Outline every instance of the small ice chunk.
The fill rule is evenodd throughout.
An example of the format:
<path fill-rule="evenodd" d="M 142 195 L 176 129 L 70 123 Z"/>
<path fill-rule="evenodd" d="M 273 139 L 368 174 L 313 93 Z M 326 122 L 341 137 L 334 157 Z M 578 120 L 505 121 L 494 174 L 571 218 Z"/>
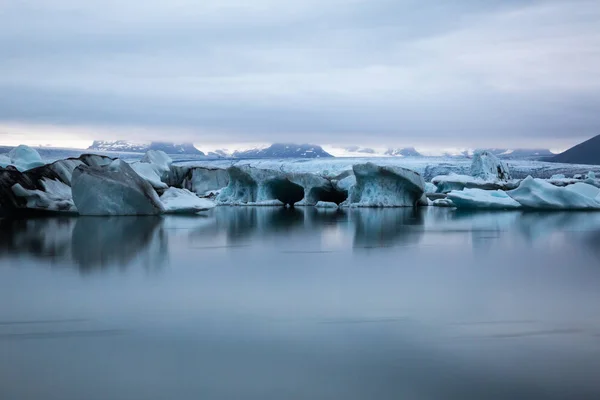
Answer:
<path fill-rule="evenodd" d="M 163 204 L 166 213 L 191 213 L 191 214 L 211 209 L 215 207 L 215 203 L 207 199 L 201 198 L 195 194 L 186 189 L 179 189 L 171 187 L 164 192 L 161 196 L 160 199 Z"/>
<path fill-rule="evenodd" d="M 447 208 L 456 207 L 454 203 L 448 198 L 440 198 L 442 199 L 437 199 L 432 202 L 432 205 L 436 207 L 443 207 Z"/>
<path fill-rule="evenodd" d="M 337 209 L 339 205 L 333 202 L 320 201 L 316 203 L 315 207 L 320 208 L 324 208 Z"/>

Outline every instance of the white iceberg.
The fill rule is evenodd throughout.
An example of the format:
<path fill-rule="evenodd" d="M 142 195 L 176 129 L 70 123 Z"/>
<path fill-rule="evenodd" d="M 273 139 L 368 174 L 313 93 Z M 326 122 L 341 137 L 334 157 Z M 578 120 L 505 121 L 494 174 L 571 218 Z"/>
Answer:
<path fill-rule="evenodd" d="M 151 184 L 156 190 L 163 190 L 168 188 L 168 185 L 163 181 L 168 178 L 171 165 L 173 161 L 167 154 L 159 150 L 151 150 L 146 152 L 141 161 L 132 163 L 131 166 L 135 172 Z"/>
<path fill-rule="evenodd" d="M 200 198 L 195 194 L 186 189 L 179 189 L 170 187 L 160 196 L 160 200 L 162 203 L 166 213 L 175 213 L 179 214 L 184 213 L 195 213 L 208 210 L 215 207 L 215 203 L 207 199 Z"/>
<path fill-rule="evenodd" d="M 75 169 L 72 179 L 72 192 L 75 205 L 81 215 L 155 215 L 164 212 L 164 208 L 156 192 L 150 184 L 139 176 L 125 161 L 116 160 L 107 165 L 99 167 L 79 166 Z"/>
<path fill-rule="evenodd" d="M 528 177 L 523 180 L 518 188 L 506 193 L 525 208 L 551 210 L 600 210 L 600 198 L 596 187 L 581 182 L 565 187 L 557 187 L 544 180 Z"/>
<path fill-rule="evenodd" d="M 381 166 L 369 162 L 364 164 L 357 164 L 352 167 L 356 178 L 356 183 L 349 191 L 348 198 L 341 206 L 360 207 L 411 207 L 416 205 L 423 201 L 424 191 L 424 180 L 418 173 L 401 167 Z"/>
<path fill-rule="evenodd" d="M 15 196 L 26 199 L 26 208 L 34 210 L 38 210 L 62 212 L 77 212 L 72 196 L 71 187 L 61 181 L 44 178 L 40 180 L 43 190 L 35 189 L 27 189 L 18 183 L 11 188 Z"/>
<path fill-rule="evenodd" d="M 501 190 L 490 191 L 479 189 L 468 189 L 468 188 L 461 191 L 453 191 L 448 194 L 448 198 L 457 208 L 480 209 L 485 209 L 490 210 L 497 209 L 504 210 L 521 208 L 521 204 L 513 199 L 505 192 Z"/>
<path fill-rule="evenodd" d="M 130 164 L 131 168 L 142 178 L 148 182 L 152 187 L 158 190 L 164 190 L 168 188 L 168 185 L 161 180 L 161 174 L 157 170 L 155 166 L 151 164 L 139 162 L 134 163 Z"/>
<path fill-rule="evenodd" d="M 441 198 L 439 199 L 433 200 L 430 205 L 436 207 L 441 207 L 450 208 L 455 207 L 455 204 L 450 199 L 446 198 Z"/>
<path fill-rule="evenodd" d="M 141 160 L 142 163 L 147 163 L 155 166 L 157 171 L 165 175 L 169 173 L 173 161 L 164 151 L 158 150 L 149 150 L 144 155 Z"/>

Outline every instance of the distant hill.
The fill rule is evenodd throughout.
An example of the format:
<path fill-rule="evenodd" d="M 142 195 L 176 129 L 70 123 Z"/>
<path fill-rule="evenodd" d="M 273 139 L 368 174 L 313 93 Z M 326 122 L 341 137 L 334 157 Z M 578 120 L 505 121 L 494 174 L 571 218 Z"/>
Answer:
<path fill-rule="evenodd" d="M 183 154 L 204 155 L 204 153 L 199 150 L 191 143 L 182 143 L 160 142 L 138 143 L 123 140 L 111 141 L 95 140 L 87 150 L 115 152 L 125 152 L 144 153 L 150 150 L 161 150 L 168 154 Z"/>
<path fill-rule="evenodd" d="M 598 135 L 582 143 L 575 146 L 570 149 L 547 160 L 547 161 L 561 163 L 577 164 L 600 165 L 600 135 Z"/>
<path fill-rule="evenodd" d="M 309 144 L 294 144 L 276 143 L 266 148 L 260 148 L 234 152 L 232 156 L 235 158 L 320 158 L 333 157 L 332 155 L 323 150 L 321 146 Z"/>

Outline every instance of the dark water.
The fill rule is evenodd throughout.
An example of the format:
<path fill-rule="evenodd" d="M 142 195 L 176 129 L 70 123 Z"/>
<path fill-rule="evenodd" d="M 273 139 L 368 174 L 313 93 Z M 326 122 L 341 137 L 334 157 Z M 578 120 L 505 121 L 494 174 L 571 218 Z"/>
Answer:
<path fill-rule="evenodd" d="M 45 399 L 261 399 L 565 399 L 600 398 L 600 213 L 460 213 L 447 210 L 377 210 L 319 211 L 314 209 L 220 208 L 204 217 L 136 218 L 55 218 L 0 222 L 0 400 Z"/>

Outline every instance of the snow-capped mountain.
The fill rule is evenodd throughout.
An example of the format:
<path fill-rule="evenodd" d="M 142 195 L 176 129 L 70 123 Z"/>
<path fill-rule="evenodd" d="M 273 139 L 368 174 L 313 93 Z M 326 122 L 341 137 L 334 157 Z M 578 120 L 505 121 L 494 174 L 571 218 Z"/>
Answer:
<path fill-rule="evenodd" d="M 99 140 L 95 140 L 88 150 L 112 152 L 125 152 L 144 153 L 150 150 L 161 150 L 168 154 L 184 154 L 205 155 L 190 143 L 153 142 L 139 143 L 123 140 L 109 141 Z"/>
<path fill-rule="evenodd" d="M 529 159 L 533 160 L 556 156 L 548 149 L 490 149 L 489 151 L 493 154 L 500 158 L 511 159 Z"/>
<path fill-rule="evenodd" d="M 422 154 L 417 151 L 414 147 L 408 147 L 406 148 L 389 148 L 384 154 L 388 156 L 413 157 L 422 157 Z"/>
<path fill-rule="evenodd" d="M 247 150 L 240 150 L 236 151 L 231 155 L 235 158 L 320 158 L 333 157 L 332 155 L 323 150 L 321 146 L 310 144 L 296 144 L 276 143 L 264 148 L 258 148 Z"/>

